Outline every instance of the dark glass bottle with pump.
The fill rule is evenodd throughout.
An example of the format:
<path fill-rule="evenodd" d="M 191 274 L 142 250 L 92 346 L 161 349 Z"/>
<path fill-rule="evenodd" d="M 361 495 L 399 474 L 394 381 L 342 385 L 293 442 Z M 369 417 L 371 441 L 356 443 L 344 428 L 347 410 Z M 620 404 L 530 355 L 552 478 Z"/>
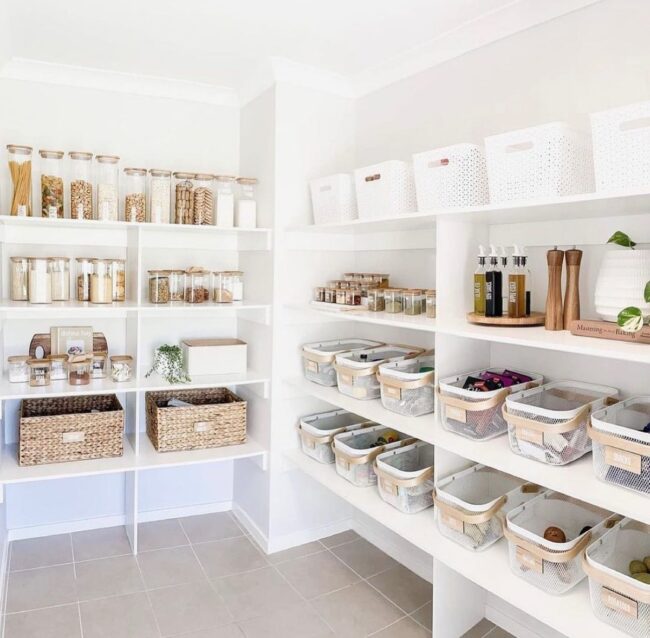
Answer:
<path fill-rule="evenodd" d="M 502 273 L 499 266 L 498 256 L 495 247 L 492 245 L 490 255 L 490 262 L 485 276 L 486 280 L 485 297 L 485 313 L 486 317 L 501 317 L 503 313 L 502 304 L 503 298 L 502 283 Z"/>

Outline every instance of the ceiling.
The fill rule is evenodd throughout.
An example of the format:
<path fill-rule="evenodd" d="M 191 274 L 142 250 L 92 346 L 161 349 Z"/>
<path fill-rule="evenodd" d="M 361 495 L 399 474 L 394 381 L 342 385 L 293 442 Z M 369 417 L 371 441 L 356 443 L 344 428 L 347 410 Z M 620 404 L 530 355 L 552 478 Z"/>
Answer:
<path fill-rule="evenodd" d="M 26 0 L 16 1 L 0 0 L 9 34 L 6 55 L 13 63 L 26 61 L 89 68 L 105 72 L 136 75 L 229 88 L 241 95 L 249 90 L 250 78 L 281 61 L 349 86 L 369 90 L 405 74 L 404 65 L 413 67 L 413 62 L 454 56 L 454 44 L 463 41 L 463 30 L 476 33 L 476 46 L 503 36 L 503 30 L 513 32 L 597 0 L 471 0 L 330 0 L 318 3 L 305 0 L 101 0 Z M 464 42 L 457 55 L 475 46 Z M 547 5 L 542 11 L 534 3 Z"/>

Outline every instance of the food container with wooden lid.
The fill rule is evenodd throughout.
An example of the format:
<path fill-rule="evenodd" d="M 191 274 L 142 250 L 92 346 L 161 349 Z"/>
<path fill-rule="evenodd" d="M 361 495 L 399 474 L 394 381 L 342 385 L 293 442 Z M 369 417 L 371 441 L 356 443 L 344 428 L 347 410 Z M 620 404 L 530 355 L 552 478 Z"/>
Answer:
<path fill-rule="evenodd" d="M 171 171 L 162 169 L 149 169 L 149 187 L 148 191 L 149 203 L 149 222 L 156 224 L 166 224 L 170 223 L 171 198 Z"/>
<path fill-rule="evenodd" d="M 185 270 L 181 269 L 171 269 L 168 271 L 169 285 L 169 300 L 172 302 L 184 301 L 185 277 Z"/>
<path fill-rule="evenodd" d="M 385 313 L 398 314 L 403 312 L 404 306 L 404 292 L 402 289 L 394 288 L 385 288 L 384 292 L 385 306 Z"/>
<path fill-rule="evenodd" d="M 146 182 L 147 170 L 142 168 L 125 168 L 125 193 L 124 216 L 125 221 L 130 222 L 144 223 L 146 220 Z"/>
<path fill-rule="evenodd" d="M 108 361 L 106 352 L 94 352 L 92 356 L 91 379 L 103 379 L 107 377 L 107 363 Z"/>
<path fill-rule="evenodd" d="M 149 302 L 153 304 L 165 304 L 170 301 L 169 280 L 169 270 L 154 269 L 148 271 L 148 294 Z"/>
<path fill-rule="evenodd" d="M 41 174 L 40 178 L 41 184 L 41 216 L 47 218 L 64 218 L 64 187 L 62 165 L 63 151 L 40 150 L 39 154 L 41 158 Z"/>
<path fill-rule="evenodd" d="M 408 289 L 403 291 L 403 311 L 405 315 L 419 315 L 423 313 L 424 298 L 423 291 L 419 289 Z"/>
<path fill-rule="evenodd" d="M 93 259 L 93 271 L 91 275 L 90 298 L 91 303 L 102 304 L 108 304 L 113 302 L 113 279 L 112 260 L 106 259 Z"/>
<path fill-rule="evenodd" d="M 191 267 L 185 271 L 185 302 L 194 304 L 203 303 L 209 300 L 210 296 L 209 285 L 209 272 L 199 267 Z"/>
<path fill-rule="evenodd" d="M 70 385 L 86 385 L 90 383 L 92 366 L 93 360 L 92 355 L 81 354 L 70 357 L 68 361 L 68 380 Z"/>
<path fill-rule="evenodd" d="M 11 268 L 11 301 L 27 301 L 29 298 L 29 257 L 10 256 Z"/>
<path fill-rule="evenodd" d="M 129 381 L 133 378 L 134 362 L 133 357 L 129 355 L 113 355 L 110 357 L 111 371 L 111 377 L 114 382 L 124 382 Z"/>
<path fill-rule="evenodd" d="M 10 214 L 13 216 L 32 217 L 32 177 L 31 173 L 32 167 L 32 147 L 19 145 L 7 144 L 9 169 L 12 185 L 12 194 L 10 208 Z"/>
<path fill-rule="evenodd" d="M 195 174 L 186 172 L 173 172 L 174 184 L 174 223 L 179 224 L 192 224 L 193 220 L 194 194 L 194 182 Z"/>
<path fill-rule="evenodd" d="M 92 163 L 93 153 L 74 151 L 69 153 L 70 161 L 70 173 L 71 177 L 70 188 L 70 215 L 72 219 L 93 219 L 93 195 L 92 172 Z"/>
<path fill-rule="evenodd" d="M 115 302 L 124 302 L 126 298 L 126 260 L 122 259 L 112 259 L 111 262 L 112 288 L 112 300 Z"/>
<path fill-rule="evenodd" d="M 51 368 L 50 377 L 52 381 L 63 380 L 67 380 L 68 376 L 67 368 L 68 356 L 67 354 L 50 354 L 48 358 L 51 364 Z"/>
<path fill-rule="evenodd" d="M 214 221 L 213 215 L 214 213 L 214 195 L 213 191 L 214 175 L 201 173 L 195 175 L 194 186 L 193 212 L 192 221 L 193 225 L 213 225 Z"/>
<path fill-rule="evenodd" d="M 51 375 L 51 362 L 47 359 L 39 359 L 31 358 L 27 361 L 30 371 L 30 387 L 37 387 L 46 386 L 50 385 Z"/>
<path fill-rule="evenodd" d="M 77 301 L 86 302 L 90 301 L 91 277 L 93 270 L 93 258 L 85 257 L 80 257 L 76 259 L 76 277 Z"/>
<path fill-rule="evenodd" d="M 97 198 L 96 207 L 98 220 L 107 221 L 118 221 L 119 217 L 118 205 L 119 193 L 119 157 L 114 155 L 98 155 L 96 158 L 96 165 L 97 183 L 96 188 Z"/>
<path fill-rule="evenodd" d="M 12 355 L 7 358 L 8 366 L 9 383 L 27 383 L 30 379 L 30 371 L 28 363 L 30 357 L 26 355 Z"/>

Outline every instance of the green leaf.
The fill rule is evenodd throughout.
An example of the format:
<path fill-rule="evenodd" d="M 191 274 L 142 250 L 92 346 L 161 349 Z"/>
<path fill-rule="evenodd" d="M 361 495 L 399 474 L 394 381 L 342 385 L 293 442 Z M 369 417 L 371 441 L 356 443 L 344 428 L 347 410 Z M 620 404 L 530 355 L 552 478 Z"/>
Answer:
<path fill-rule="evenodd" d="M 620 312 L 617 319 L 618 326 L 624 331 L 634 333 L 638 332 L 642 329 L 644 321 L 643 320 L 643 316 L 641 310 L 637 307 L 627 307 Z"/>
<path fill-rule="evenodd" d="M 650 303 L 650 281 L 648 281 L 645 286 L 644 291 L 644 299 L 646 303 Z"/>
<path fill-rule="evenodd" d="M 607 243 L 613 243 L 624 247 L 633 248 L 636 246 L 636 242 L 632 241 L 630 237 L 626 234 L 621 231 L 616 231 L 609 239 Z"/>

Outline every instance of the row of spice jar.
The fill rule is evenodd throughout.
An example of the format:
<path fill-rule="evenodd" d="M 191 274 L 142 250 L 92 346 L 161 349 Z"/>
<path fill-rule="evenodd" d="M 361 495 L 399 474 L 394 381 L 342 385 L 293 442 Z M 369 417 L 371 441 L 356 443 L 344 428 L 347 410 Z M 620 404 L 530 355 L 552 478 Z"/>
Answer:
<path fill-rule="evenodd" d="M 124 221 L 133 222 L 170 223 L 205 225 L 214 224 L 229 228 L 235 226 L 235 201 L 234 184 L 238 183 L 240 191 L 237 206 L 237 227 L 252 228 L 256 227 L 256 204 L 255 191 L 256 179 L 221 175 L 186 173 L 160 169 L 124 168 Z M 94 179 L 92 166 L 93 154 L 89 152 L 70 152 L 70 217 L 74 219 L 96 219 L 104 221 L 119 221 L 119 157 L 112 155 L 95 155 L 96 169 Z M 41 216 L 51 218 L 64 218 L 64 151 L 40 150 L 41 164 Z M 10 211 L 13 216 L 32 216 L 32 147 L 8 144 L 9 166 L 13 188 Z M 172 174 L 174 181 L 174 193 L 172 198 Z M 149 182 L 147 198 L 147 175 Z"/>
<path fill-rule="evenodd" d="M 31 257 L 11 256 L 10 296 L 13 301 L 26 301 L 37 304 L 46 304 L 55 301 L 71 301 L 71 284 L 70 257 Z M 76 300 L 100 304 L 126 301 L 126 271 L 124 259 L 102 259 L 81 257 L 76 259 Z"/>
<path fill-rule="evenodd" d="M 219 271 L 213 272 L 197 267 L 193 267 L 186 270 L 178 269 L 149 270 L 148 290 L 149 294 L 149 302 L 155 304 L 165 304 L 174 302 L 201 303 L 212 301 L 219 303 L 243 302 L 244 290 L 243 271 Z"/>
<path fill-rule="evenodd" d="M 41 359 L 20 355 L 8 356 L 8 363 L 9 382 L 14 383 L 28 383 L 32 387 L 39 387 L 48 386 L 53 381 L 67 380 L 70 385 L 88 385 L 91 380 L 108 378 L 109 373 L 113 382 L 120 382 L 131 381 L 133 374 L 133 358 L 129 355 L 114 355 L 109 357 L 104 351 L 96 353 L 71 356 L 64 354 L 51 355 Z"/>

